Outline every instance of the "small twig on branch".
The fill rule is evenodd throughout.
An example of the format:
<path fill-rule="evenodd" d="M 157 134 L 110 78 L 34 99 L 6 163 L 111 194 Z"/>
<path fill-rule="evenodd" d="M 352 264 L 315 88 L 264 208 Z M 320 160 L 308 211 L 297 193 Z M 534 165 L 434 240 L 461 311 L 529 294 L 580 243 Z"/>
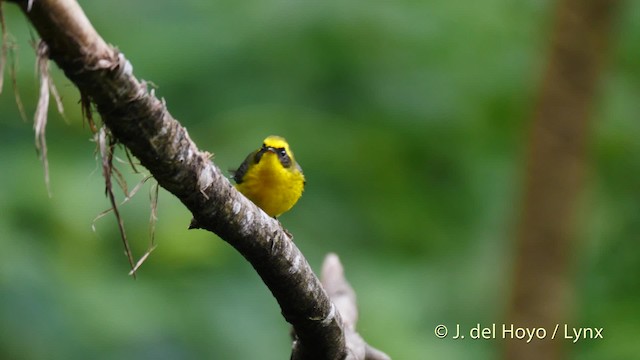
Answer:
<path fill-rule="evenodd" d="M 19 94 L 18 85 L 17 87 L 16 62 L 17 62 L 13 44 L 10 40 L 4 17 L 4 10 L 3 8 L 4 4 L 3 0 L 0 0 L 0 29 L 2 33 L 1 37 L 0 56 L 0 94 L 2 93 L 4 82 L 4 74 L 8 56 L 9 54 L 11 58 L 10 74 L 14 93 L 15 101 L 18 107 L 19 112 L 23 121 L 27 122 L 27 118 L 21 98 Z"/>
<path fill-rule="evenodd" d="M 37 46 L 37 67 L 40 79 L 39 99 L 34 117 L 34 126 L 36 149 L 43 165 L 44 171 L 45 183 L 49 197 L 51 195 L 48 160 L 47 154 L 46 135 L 47 114 L 49 105 L 50 94 L 49 89 L 50 80 L 48 68 L 48 49 L 46 43 L 40 41 Z"/>
<path fill-rule="evenodd" d="M 155 241 L 155 227 L 157 220 L 157 207 L 159 191 L 159 187 L 157 183 L 153 183 L 151 187 L 149 195 L 151 211 L 150 218 L 149 228 L 150 234 L 150 242 L 147 250 L 144 254 L 138 261 L 128 275 L 134 275 L 138 269 L 146 260 L 151 253 L 156 248 Z M 129 158 L 130 162 L 132 160 Z M 133 166 L 133 163 L 130 164 Z"/>
<path fill-rule="evenodd" d="M 101 158 L 103 176 L 105 180 L 105 191 L 111 204 L 111 210 L 114 212 L 125 251 L 125 254 L 129 262 L 131 269 L 130 274 L 136 279 L 135 271 L 136 267 L 134 263 L 133 256 L 127 239 L 123 221 L 118 208 L 113 191 L 113 186 L 111 181 L 114 168 L 113 165 L 113 153 L 115 148 L 115 144 L 110 135 L 108 135 L 108 130 L 103 127 L 99 132 L 97 137 Z M 128 197 L 129 196 L 126 191 L 126 187 L 122 189 Z"/>
<path fill-rule="evenodd" d="M 96 32 L 75 0 L 38 0 L 31 5 L 25 0 L 11 0 L 20 6 L 49 48 L 49 55 L 80 90 L 85 110 L 89 109 L 86 102 L 91 101 L 114 137 L 129 149 L 151 173 L 161 186 L 176 196 L 192 213 L 200 228 L 214 232 L 240 252 L 251 264 L 279 303 L 284 317 L 293 327 L 297 338 L 292 354 L 293 359 L 362 359 L 371 354 L 363 340 L 355 332 L 355 323 L 346 325 L 349 329 L 346 334 L 340 312 L 332 302 L 302 254 L 277 221 L 267 215 L 237 191 L 210 159 L 208 153 L 198 149 L 182 126 L 170 115 L 164 103 L 147 90 L 145 85 L 133 76 L 131 64 L 114 48 L 108 45 Z M 385 357 L 371 357 L 368 359 L 385 359 Z"/>
<path fill-rule="evenodd" d="M 45 178 L 45 183 L 49 196 L 51 196 L 49 169 L 47 153 L 46 136 L 47 115 L 49 106 L 50 94 L 53 94 L 56 101 L 59 112 L 62 116 L 64 111 L 61 100 L 54 85 L 49 72 L 49 49 L 45 42 L 41 41 L 36 44 L 37 62 L 37 69 L 40 79 L 39 99 L 34 117 L 34 128 L 36 149 L 43 165 Z"/>
<path fill-rule="evenodd" d="M 356 331 L 356 325 L 358 318 L 358 312 L 355 292 L 344 276 L 344 269 L 337 255 L 331 253 L 326 256 L 322 267 L 321 278 L 322 283 L 329 296 L 342 316 L 348 352 L 347 359 L 384 360 L 390 360 L 389 356 L 365 343 L 361 336 Z"/>

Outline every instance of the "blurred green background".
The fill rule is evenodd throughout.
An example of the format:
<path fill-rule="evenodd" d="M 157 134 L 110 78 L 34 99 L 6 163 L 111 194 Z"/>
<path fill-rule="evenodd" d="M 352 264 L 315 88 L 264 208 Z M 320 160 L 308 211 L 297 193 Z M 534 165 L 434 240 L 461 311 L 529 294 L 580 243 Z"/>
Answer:
<path fill-rule="evenodd" d="M 238 165 L 270 133 L 287 137 L 308 178 L 305 194 L 294 210 L 280 218 L 317 272 L 327 252 L 339 253 L 358 298 L 361 318 L 358 327 L 366 341 L 397 359 L 496 359 L 500 353 L 499 340 L 438 340 L 433 333 L 436 324 L 470 326 L 503 322 L 510 284 L 515 225 L 519 211 L 528 125 L 546 60 L 555 2 L 547 0 L 462 2 L 440 0 L 420 1 L 137 1 L 80 1 L 100 35 L 127 55 L 138 78 L 152 81 L 172 112 L 202 149 L 215 153 L 214 162 L 225 171 Z M 52 73 L 65 105 L 66 122 L 51 108 L 47 130 L 52 197 L 47 196 L 41 165 L 35 153 L 31 120 L 35 109 L 38 81 L 34 74 L 33 30 L 15 6 L 4 3 L 5 17 L 16 49 L 18 84 L 30 122 L 21 121 L 7 73 L 0 105 L 0 359 L 287 359 L 290 352 L 289 330 L 274 299 L 246 261 L 222 241 L 206 231 L 186 231 L 191 216 L 174 197 L 161 189 L 155 250 L 132 281 L 113 215 L 104 217 L 91 226 L 94 218 L 109 206 L 89 129 L 81 121 L 78 92 L 53 64 Z M 623 2 L 615 23 L 607 66 L 593 106 L 587 182 L 582 197 L 574 268 L 576 293 L 570 326 L 604 327 L 604 340 L 567 344 L 569 359 L 632 359 L 640 352 L 640 260 L 638 240 L 640 222 L 640 1 Z M 142 255 L 149 243 L 149 184 L 121 209 L 136 258 Z M 132 188 L 141 176 L 120 165 Z"/>

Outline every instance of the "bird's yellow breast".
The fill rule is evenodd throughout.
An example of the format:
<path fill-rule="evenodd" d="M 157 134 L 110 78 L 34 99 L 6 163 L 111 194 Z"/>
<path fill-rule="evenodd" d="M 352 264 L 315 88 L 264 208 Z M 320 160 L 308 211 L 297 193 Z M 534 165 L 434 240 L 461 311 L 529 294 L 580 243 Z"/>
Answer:
<path fill-rule="evenodd" d="M 251 164 L 242 179 L 242 182 L 236 185 L 236 188 L 248 198 L 265 211 L 270 216 L 276 217 L 291 209 L 301 196 L 304 188 L 305 178 L 298 166 L 283 167 L 275 153 L 269 152 L 265 152 L 257 163 Z"/>

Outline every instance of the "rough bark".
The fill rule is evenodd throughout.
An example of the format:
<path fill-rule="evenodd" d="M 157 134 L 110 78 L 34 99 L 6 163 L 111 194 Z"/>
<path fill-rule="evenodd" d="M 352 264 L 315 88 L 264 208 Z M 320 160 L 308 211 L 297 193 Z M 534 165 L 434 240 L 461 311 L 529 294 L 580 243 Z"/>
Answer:
<path fill-rule="evenodd" d="M 561 326 L 569 320 L 568 313 L 572 290 L 571 266 L 578 202 L 583 183 L 587 141 L 589 132 L 588 120 L 600 72 L 614 10 L 615 0 L 560 0 L 558 4 L 548 63 L 532 124 L 524 190 L 523 209 L 518 230 L 517 247 L 512 297 L 506 322 L 517 327 L 544 327 L 549 337 L 542 341 L 508 340 L 505 344 L 504 359 L 564 359 L 563 348 L 565 342 L 560 339 L 550 340 L 556 324 Z"/>
<path fill-rule="evenodd" d="M 46 0 L 26 1 L 13 0 L 23 11 L 48 47 L 49 56 L 78 88 L 83 96 L 94 104 L 104 123 L 116 139 L 127 147 L 151 173 L 161 186 L 176 196 L 192 213 L 199 227 L 213 232 L 234 247 L 250 262 L 280 305 L 284 318 L 294 326 L 295 340 L 291 359 L 365 359 L 351 356 L 367 346 L 363 341 L 357 343 L 345 341 L 344 325 L 339 312 L 312 271 L 306 259 L 276 220 L 268 216 L 237 191 L 217 167 L 211 162 L 209 154 L 198 149 L 180 123 L 173 118 L 162 101 L 133 75 L 132 66 L 119 51 L 105 42 L 94 29 L 75 0 Z M 356 333 L 354 321 L 347 333 Z M 368 359 L 385 359 L 374 353 Z"/>

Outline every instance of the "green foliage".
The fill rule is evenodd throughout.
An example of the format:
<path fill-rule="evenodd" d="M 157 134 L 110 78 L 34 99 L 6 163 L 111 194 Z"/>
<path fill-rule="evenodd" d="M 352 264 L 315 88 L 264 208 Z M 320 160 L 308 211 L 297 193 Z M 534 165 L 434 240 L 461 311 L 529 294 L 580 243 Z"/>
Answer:
<path fill-rule="evenodd" d="M 501 342 L 438 340 L 433 333 L 436 324 L 469 326 L 502 322 L 511 274 L 513 233 L 517 219 L 528 125 L 547 52 L 553 7 L 550 1 L 417 2 L 293 1 L 113 1 L 82 3 L 93 24 L 108 42 L 116 45 L 134 65 L 134 74 L 157 85 L 157 90 L 200 147 L 216 154 L 214 160 L 223 170 L 235 168 L 268 134 L 287 137 L 308 179 L 305 195 L 292 211 L 280 218 L 316 270 L 329 250 L 339 253 L 358 296 L 361 311 L 360 330 L 367 341 L 398 359 L 496 359 Z M 77 92 L 52 64 L 55 81 L 64 99 L 68 125 L 51 109 L 48 129 L 52 198 L 47 197 L 41 165 L 34 153 L 32 126 L 20 120 L 8 75 L 0 102 L 0 342 L 0 358 L 23 359 L 284 359 L 289 353 L 288 329 L 274 300 L 247 263 L 226 244 L 205 231 L 186 231 L 191 215 L 169 194 L 161 190 L 156 238 L 158 246 L 140 270 L 137 282 L 129 279 L 115 220 L 109 215 L 96 221 L 96 232 L 90 230 L 94 218 L 109 206 L 89 130 L 81 121 Z M 605 341 L 583 342 L 569 346 L 572 359 L 633 358 L 640 350 L 634 338 L 640 328 L 637 235 L 640 231 L 640 151 L 638 115 L 640 111 L 639 2 L 626 2 L 616 24 L 608 66 L 593 109 L 588 176 L 581 212 L 576 258 L 575 326 L 604 327 Z M 28 114 L 33 115 L 37 92 L 28 27 L 15 6 L 4 4 L 8 26 L 18 46 L 18 84 Z M 148 184 L 122 210 L 135 255 L 141 256 L 148 246 Z M 121 165 L 132 187 L 142 178 Z"/>

